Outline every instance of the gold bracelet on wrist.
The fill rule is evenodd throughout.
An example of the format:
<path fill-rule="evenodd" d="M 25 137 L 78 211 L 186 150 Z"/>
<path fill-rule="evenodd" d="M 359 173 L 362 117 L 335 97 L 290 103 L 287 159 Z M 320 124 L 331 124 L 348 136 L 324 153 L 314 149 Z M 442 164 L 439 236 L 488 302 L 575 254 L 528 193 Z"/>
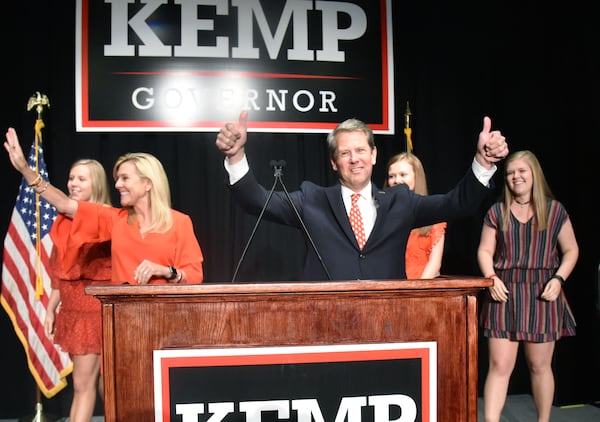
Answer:
<path fill-rule="evenodd" d="M 38 173 L 36 178 L 29 184 L 29 186 L 34 188 L 38 186 L 42 181 L 43 180 L 40 174 Z"/>
<path fill-rule="evenodd" d="M 37 194 L 41 194 L 46 191 L 49 185 L 49 182 L 46 181 L 44 187 L 40 190 L 38 192 L 38 190 L 34 188 L 34 189 Z"/>

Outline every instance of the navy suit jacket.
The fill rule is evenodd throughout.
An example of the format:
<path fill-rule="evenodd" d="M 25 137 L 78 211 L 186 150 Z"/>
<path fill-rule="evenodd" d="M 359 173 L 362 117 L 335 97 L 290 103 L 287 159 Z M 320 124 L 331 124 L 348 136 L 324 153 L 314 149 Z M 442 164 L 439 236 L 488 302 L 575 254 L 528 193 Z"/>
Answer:
<path fill-rule="evenodd" d="M 328 276 L 323 267 L 324 263 L 332 280 L 352 280 L 405 279 L 405 251 L 409 233 L 413 228 L 474 214 L 491 191 L 477 180 L 471 169 L 460 182 L 449 193 L 423 196 L 414 193 L 403 184 L 383 189 L 373 188 L 373 198 L 378 209 L 375 224 L 363 250 L 359 250 L 343 201 L 340 184 L 324 187 L 306 181 L 302 183 L 299 190 L 290 192 L 290 196 L 323 260 L 322 264 L 308 242 L 302 280 L 327 280 Z M 251 170 L 244 177 L 229 187 L 235 199 L 247 213 L 259 216 L 270 192 L 257 182 Z M 264 215 L 267 220 L 303 229 L 301 224 L 283 191 L 273 193 Z"/>

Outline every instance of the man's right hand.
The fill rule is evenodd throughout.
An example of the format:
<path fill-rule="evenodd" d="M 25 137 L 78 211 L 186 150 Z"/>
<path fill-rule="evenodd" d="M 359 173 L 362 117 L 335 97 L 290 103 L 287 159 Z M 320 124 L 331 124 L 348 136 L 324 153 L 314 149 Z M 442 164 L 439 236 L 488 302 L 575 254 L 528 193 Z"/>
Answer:
<path fill-rule="evenodd" d="M 245 148 L 244 148 L 247 138 L 247 123 L 248 111 L 244 110 L 240 114 L 238 122 L 228 122 L 221 128 L 217 136 L 215 143 L 218 149 L 224 153 L 228 157 L 230 164 L 234 164 L 243 158 L 245 153 Z"/>
<path fill-rule="evenodd" d="M 491 131 L 491 119 L 485 115 L 482 130 L 479 135 L 476 154 L 475 158 L 480 165 L 489 170 L 495 162 L 496 163 L 503 159 L 508 155 L 509 151 L 508 145 L 505 138 L 499 130 Z"/>

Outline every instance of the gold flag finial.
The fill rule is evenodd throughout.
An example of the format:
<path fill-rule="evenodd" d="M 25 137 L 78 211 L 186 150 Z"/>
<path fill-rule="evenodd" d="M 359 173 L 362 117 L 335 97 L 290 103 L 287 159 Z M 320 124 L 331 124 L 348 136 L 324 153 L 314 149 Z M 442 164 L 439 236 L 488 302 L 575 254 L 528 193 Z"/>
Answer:
<path fill-rule="evenodd" d="M 405 117 L 405 124 L 404 133 L 406 137 L 406 152 L 410 154 L 411 153 L 413 148 L 412 143 L 411 134 L 412 136 L 412 130 L 410 126 L 410 119 L 412 114 L 410 110 L 409 103 L 407 100 L 406 106 L 406 110 L 404 115 Z"/>
<path fill-rule="evenodd" d="M 44 106 L 50 107 L 50 103 L 48 97 L 44 94 L 42 94 L 38 91 L 36 91 L 36 94 L 30 97 L 27 106 L 27 111 L 30 111 L 35 106 L 38 114 L 38 119 L 40 119 L 43 111 Z"/>
<path fill-rule="evenodd" d="M 40 177 L 39 160 L 39 152 L 41 148 L 42 140 L 42 131 L 44 124 L 42 117 L 43 107 L 45 106 L 50 107 L 50 103 L 47 96 L 37 91 L 35 95 L 31 96 L 28 101 L 27 106 L 28 112 L 35 106 L 37 113 L 37 119 L 34 126 L 35 136 L 34 144 L 35 150 L 35 171 Z M 35 202 L 36 210 L 35 214 L 36 220 L 36 236 L 35 240 L 36 254 L 36 300 L 40 300 L 44 294 L 43 278 L 42 249 L 41 232 L 40 193 L 35 191 Z"/>

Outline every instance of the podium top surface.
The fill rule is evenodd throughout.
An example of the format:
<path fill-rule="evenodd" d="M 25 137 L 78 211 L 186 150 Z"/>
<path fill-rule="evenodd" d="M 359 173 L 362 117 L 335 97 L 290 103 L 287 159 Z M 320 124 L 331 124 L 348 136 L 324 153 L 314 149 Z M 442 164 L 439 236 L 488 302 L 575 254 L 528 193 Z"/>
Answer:
<path fill-rule="evenodd" d="M 124 295 L 130 296 L 183 295 L 243 294 L 301 293 L 372 292 L 401 291 L 434 291 L 471 290 L 475 292 L 492 285 L 493 281 L 486 278 L 465 276 L 455 277 L 442 276 L 434 279 L 390 280 L 358 280 L 336 281 L 296 281 L 242 282 L 207 282 L 196 284 L 152 284 L 148 285 L 114 284 L 88 286 L 85 290 L 88 295 L 101 296 Z"/>

